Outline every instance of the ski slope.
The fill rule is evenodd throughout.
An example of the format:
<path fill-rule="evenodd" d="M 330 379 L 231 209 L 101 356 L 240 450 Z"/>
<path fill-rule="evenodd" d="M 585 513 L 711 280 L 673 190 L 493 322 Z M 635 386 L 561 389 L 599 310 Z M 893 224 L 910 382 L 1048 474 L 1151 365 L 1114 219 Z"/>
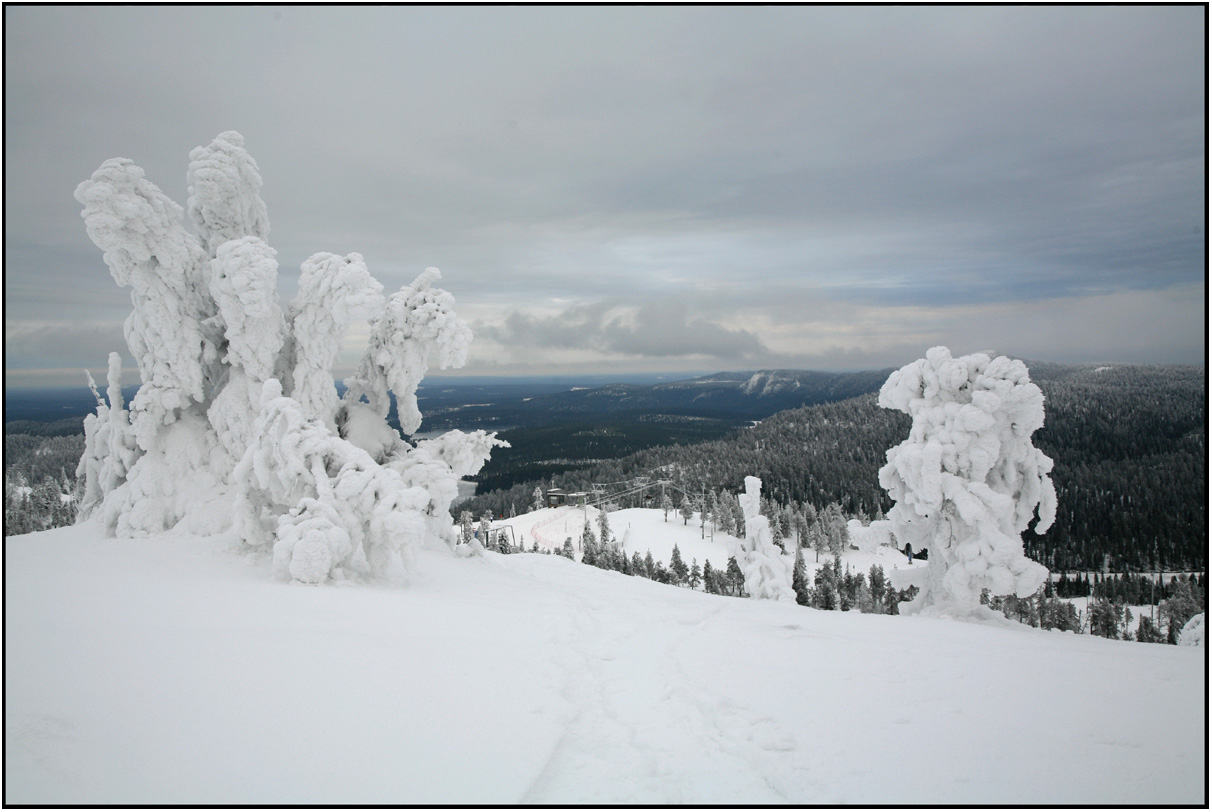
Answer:
<path fill-rule="evenodd" d="M 703 594 L 587 567 L 557 556 L 521 555 L 458 559 L 441 552 L 423 552 L 413 572 L 370 583 L 312 587 L 275 582 L 267 560 L 232 553 L 233 538 L 168 534 L 143 540 L 105 539 L 92 524 L 5 539 L 5 801 L 9 804 L 1018 804 L 1205 804 L 1205 651 L 936 619 L 832 612 Z"/>

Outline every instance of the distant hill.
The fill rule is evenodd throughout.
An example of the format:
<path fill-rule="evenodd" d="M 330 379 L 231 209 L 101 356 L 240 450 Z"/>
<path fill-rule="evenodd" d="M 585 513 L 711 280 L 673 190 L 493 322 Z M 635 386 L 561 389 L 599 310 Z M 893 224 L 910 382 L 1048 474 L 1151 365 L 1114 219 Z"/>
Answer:
<path fill-rule="evenodd" d="M 652 384 L 620 383 L 590 387 L 574 387 L 524 398 L 504 398 L 488 403 L 452 407 L 444 405 L 439 414 L 425 411 L 425 400 L 421 400 L 426 429 L 549 425 L 552 421 L 573 422 L 609 415 L 678 415 L 737 421 L 759 420 L 786 409 L 845 399 L 878 390 L 892 370 L 839 373 L 799 370 L 772 370 L 718 373 L 682 381 Z"/>

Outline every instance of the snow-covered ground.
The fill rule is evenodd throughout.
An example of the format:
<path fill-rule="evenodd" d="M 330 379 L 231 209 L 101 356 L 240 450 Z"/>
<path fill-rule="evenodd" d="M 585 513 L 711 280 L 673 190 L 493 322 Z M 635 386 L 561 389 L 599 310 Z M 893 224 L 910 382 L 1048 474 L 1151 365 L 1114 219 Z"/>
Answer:
<path fill-rule="evenodd" d="M 608 521 L 614 538 L 621 540 L 628 555 L 638 552 L 642 557 L 650 550 L 654 559 L 669 565 L 675 543 L 687 567 L 696 559 L 701 567 L 706 560 L 716 569 L 726 569 L 733 538 L 717 530 L 712 541 L 710 522 L 705 539 L 697 513 L 687 522 L 675 511 L 670 511 L 666 522 L 663 511 L 655 509 L 624 509 L 608 513 Z M 571 537 L 577 547 L 587 516 L 596 537 L 598 533 L 598 508 L 563 506 L 544 509 L 493 523 L 492 527 L 513 526 L 516 538 L 529 550 L 537 540 L 540 549 L 560 550 L 565 539 Z M 906 556 L 888 547 L 882 547 L 872 554 L 849 548 L 842 557 L 843 567 L 866 574 L 877 563 L 887 572 L 898 569 L 925 567 L 926 561 L 916 561 L 910 565 Z M 828 554 L 822 554 L 818 563 L 815 551 L 805 550 L 805 561 L 810 573 L 833 558 Z"/>
<path fill-rule="evenodd" d="M 571 803 L 726 804 L 1205 804 L 1205 650 L 934 619 L 824 612 L 792 605 L 712 596 L 584 566 L 556 556 L 519 555 L 464 559 L 422 552 L 416 571 L 369 584 L 311 587 L 274 582 L 269 561 L 232 554 L 230 538 L 169 534 L 142 540 L 106 539 L 89 525 L 5 539 L 5 802 L 12 804 L 567 804 Z M 661 541 L 634 518 L 631 533 L 657 556 Z M 688 559 L 699 533 L 669 518 Z M 627 523 L 611 514 L 616 533 Z"/>

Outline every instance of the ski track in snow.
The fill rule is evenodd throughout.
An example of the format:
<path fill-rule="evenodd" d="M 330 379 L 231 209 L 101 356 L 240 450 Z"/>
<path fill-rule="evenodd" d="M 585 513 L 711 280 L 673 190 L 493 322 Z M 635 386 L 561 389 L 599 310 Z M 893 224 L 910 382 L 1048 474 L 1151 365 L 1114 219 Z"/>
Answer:
<path fill-rule="evenodd" d="M 772 720 L 727 700 L 716 698 L 680 665 L 678 652 L 687 640 L 702 632 L 723 605 L 692 605 L 660 617 L 641 617 L 639 606 L 625 601 L 616 604 L 573 591 L 565 591 L 573 611 L 575 640 L 564 641 L 563 646 L 569 652 L 564 697 L 576 710 L 542 772 L 522 798 L 522 804 L 569 803 L 635 803 L 643 799 L 661 798 L 663 803 L 788 803 L 791 799 L 778 789 L 772 768 L 779 764 L 771 755 L 793 751 L 796 738 Z M 669 638 L 670 623 L 686 633 L 684 637 Z"/>

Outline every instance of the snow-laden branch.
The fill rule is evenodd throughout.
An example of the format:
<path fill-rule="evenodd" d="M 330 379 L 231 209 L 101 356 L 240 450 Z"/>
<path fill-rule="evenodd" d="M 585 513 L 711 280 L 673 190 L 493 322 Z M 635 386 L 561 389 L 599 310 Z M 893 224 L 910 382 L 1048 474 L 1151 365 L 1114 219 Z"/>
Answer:
<path fill-rule="evenodd" d="M 260 196 L 262 181 L 257 164 L 244 148 L 244 139 L 237 131 L 220 133 L 208 146 L 195 148 L 190 154 L 191 161 L 187 173 L 189 215 L 206 245 L 210 257 L 215 257 L 224 242 L 250 236 L 268 240 L 269 224 L 266 207 Z"/>
<path fill-rule="evenodd" d="M 431 350 L 436 351 L 440 368 L 463 366 L 473 335 L 466 323 L 455 316 L 452 295 L 431 285 L 442 277 L 437 268 L 428 268 L 412 283 L 391 296 L 382 313 L 373 324 L 369 344 L 356 374 L 346 380 L 347 399 L 356 400 L 365 395 L 371 407 L 385 418 L 389 410 L 388 389 L 395 394 L 401 430 L 410 435 L 420 427 L 421 417 L 416 398 L 416 389 L 428 370 L 428 360 Z"/>
<path fill-rule="evenodd" d="M 173 422 L 184 408 L 205 398 L 203 365 L 216 360 L 218 349 L 204 333 L 202 322 L 216 313 L 208 291 L 207 257 L 197 238 L 183 229 L 182 209 L 145 178 L 142 170 L 127 159 L 108 159 L 91 177 L 76 188 L 75 197 L 85 207 L 82 213 L 89 237 L 101 250 L 113 277 L 120 286 L 130 287 L 134 309 L 125 324 L 125 337 L 139 367 L 143 384 L 133 403 L 136 435 L 142 447 L 148 448 L 158 427 Z"/>

